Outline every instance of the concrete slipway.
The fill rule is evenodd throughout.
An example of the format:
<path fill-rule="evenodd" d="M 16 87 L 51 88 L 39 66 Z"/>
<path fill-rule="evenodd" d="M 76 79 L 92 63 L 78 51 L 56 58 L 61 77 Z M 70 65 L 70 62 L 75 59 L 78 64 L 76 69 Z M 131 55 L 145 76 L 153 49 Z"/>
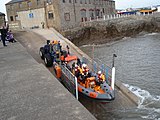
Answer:
<path fill-rule="evenodd" d="M 118 107 L 125 108 L 129 106 L 133 106 L 138 105 L 139 102 L 139 98 L 129 90 L 128 89 L 128 88 L 123 85 L 120 81 L 116 80 L 116 98 L 111 105 L 114 105 L 111 107 Z M 89 60 L 92 61 L 90 57 L 87 55 L 71 42 L 60 34 L 61 33 L 58 33 L 55 29 L 51 28 L 52 29 L 36 29 L 32 31 L 42 36 L 47 39 L 52 40 L 57 40 L 61 41 L 62 45 L 63 48 L 67 48 L 64 46 L 69 45 L 70 47 L 70 49 L 71 53 L 76 54 L 80 59 L 83 56 Z"/>
<path fill-rule="evenodd" d="M 95 120 L 95 118 L 68 92 L 46 68 L 45 66 L 36 62 L 32 57 L 32 56 L 27 53 L 25 48 L 23 48 L 18 42 L 11 44 L 9 42 L 7 47 L 3 47 L 1 42 L 0 47 L 0 120 Z"/>
<path fill-rule="evenodd" d="M 0 119 L 17 120 L 21 119 L 25 120 L 32 119 L 43 119 L 48 120 L 52 119 L 59 120 L 65 120 L 67 119 L 72 120 L 77 119 L 75 120 L 80 120 L 84 119 L 88 120 L 92 119 L 92 120 L 96 119 L 73 97 L 43 65 L 38 63 L 27 53 L 25 48 L 24 48 L 18 43 L 8 44 L 8 46 L 3 48 L 1 43 L 0 46 Z M 76 54 L 80 57 L 80 56 L 84 56 L 89 59 L 91 59 L 77 47 L 69 41 L 56 31 L 53 29 L 44 29 L 42 30 L 38 29 L 33 31 L 21 32 L 19 33 L 17 38 L 21 39 L 25 44 L 28 48 L 37 53 L 38 55 L 39 47 L 45 44 L 46 39 L 55 40 L 60 40 L 64 48 L 67 43 L 70 47 L 71 53 Z M 132 93 L 121 83 L 117 81 L 116 84 L 116 99 L 106 106 L 109 108 L 126 108 L 130 106 L 137 106 L 139 99 Z M 44 38 L 45 40 L 35 39 L 35 34 L 38 34 Z M 39 56 L 34 56 L 39 58 Z"/>

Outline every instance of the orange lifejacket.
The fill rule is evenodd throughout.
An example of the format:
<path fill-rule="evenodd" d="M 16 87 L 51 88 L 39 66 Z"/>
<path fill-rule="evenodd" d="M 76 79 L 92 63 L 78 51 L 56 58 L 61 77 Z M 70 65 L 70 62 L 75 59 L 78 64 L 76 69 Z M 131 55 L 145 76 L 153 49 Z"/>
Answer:
<path fill-rule="evenodd" d="M 88 68 L 82 68 L 82 75 L 87 75 L 88 74 L 89 70 Z"/>
<path fill-rule="evenodd" d="M 64 55 L 61 55 L 60 59 L 61 61 L 65 61 L 65 59 Z"/>
<path fill-rule="evenodd" d="M 105 78 L 104 74 L 100 74 L 99 76 L 98 74 L 98 80 L 102 82 L 106 81 L 105 80 Z"/>

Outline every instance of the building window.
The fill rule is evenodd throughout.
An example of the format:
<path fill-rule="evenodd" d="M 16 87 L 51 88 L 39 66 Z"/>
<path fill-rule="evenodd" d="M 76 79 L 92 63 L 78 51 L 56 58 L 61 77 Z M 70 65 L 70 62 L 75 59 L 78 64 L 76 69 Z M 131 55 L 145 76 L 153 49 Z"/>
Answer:
<path fill-rule="evenodd" d="M 77 3 L 77 0 L 75 0 L 75 3 Z"/>
<path fill-rule="evenodd" d="M 65 0 L 62 0 L 63 3 L 65 3 Z"/>
<path fill-rule="evenodd" d="M 105 9 L 103 7 L 102 12 L 105 13 Z"/>
<path fill-rule="evenodd" d="M 80 13 L 81 11 L 81 21 L 84 22 L 82 21 L 87 21 L 86 13 L 86 9 L 81 9 Z"/>
<path fill-rule="evenodd" d="M 15 20 L 18 20 L 18 15 L 15 15 Z"/>
<path fill-rule="evenodd" d="M 29 0 L 29 2 L 27 2 L 29 8 L 30 8 L 32 4 Z"/>
<path fill-rule="evenodd" d="M 49 20 L 50 19 L 54 19 L 54 17 L 53 12 L 50 12 L 49 10 L 48 15 Z"/>
<path fill-rule="evenodd" d="M 40 5 L 41 4 L 41 0 L 37 0 L 37 5 Z"/>
<path fill-rule="evenodd" d="M 94 19 L 94 10 L 92 9 L 89 10 L 89 15 L 91 19 Z"/>
<path fill-rule="evenodd" d="M 13 10 L 13 5 L 10 5 L 10 9 Z"/>
<path fill-rule="evenodd" d="M 71 2 L 73 1 L 69 0 L 69 3 L 73 3 Z"/>
<path fill-rule="evenodd" d="M 10 16 L 10 21 L 14 21 L 13 16 Z"/>
<path fill-rule="evenodd" d="M 85 0 L 85 4 L 87 4 L 87 0 Z"/>
<path fill-rule="evenodd" d="M 19 8 L 22 8 L 22 3 L 19 3 Z"/>
<path fill-rule="evenodd" d="M 34 14 L 33 13 L 29 13 L 29 18 L 34 18 Z"/>
<path fill-rule="evenodd" d="M 91 4 L 91 0 L 89 0 L 89 4 Z"/>
<path fill-rule="evenodd" d="M 82 4 L 82 0 L 80 0 L 80 4 Z"/>
<path fill-rule="evenodd" d="M 64 13 L 64 18 L 66 21 L 70 21 L 70 13 Z"/>
<path fill-rule="evenodd" d="M 100 10 L 98 8 L 96 11 L 96 16 L 99 17 L 100 17 Z"/>
<path fill-rule="evenodd" d="M 47 0 L 47 3 L 51 4 L 51 0 Z"/>

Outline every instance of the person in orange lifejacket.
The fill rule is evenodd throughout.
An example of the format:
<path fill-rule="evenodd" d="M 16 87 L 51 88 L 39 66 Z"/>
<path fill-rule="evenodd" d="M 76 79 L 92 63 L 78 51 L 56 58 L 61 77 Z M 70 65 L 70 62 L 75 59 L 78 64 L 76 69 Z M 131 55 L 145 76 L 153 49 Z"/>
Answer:
<path fill-rule="evenodd" d="M 56 40 L 54 40 L 50 43 L 53 45 L 58 44 L 58 41 Z"/>
<path fill-rule="evenodd" d="M 101 84 L 105 81 L 105 75 L 101 73 L 103 72 L 99 71 L 98 72 L 98 83 Z"/>
<path fill-rule="evenodd" d="M 82 64 L 82 75 L 87 76 L 89 72 L 89 70 L 86 64 Z"/>
<path fill-rule="evenodd" d="M 80 68 L 76 63 L 75 65 L 74 72 L 76 77 L 78 78 L 80 75 Z"/>
<path fill-rule="evenodd" d="M 82 64 L 82 68 L 80 70 L 81 79 L 84 84 L 85 82 L 85 81 L 88 76 L 89 70 L 86 64 Z"/>
<path fill-rule="evenodd" d="M 60 60 L 61 60 L 61 64 L 63 64 L 65 62 L 65 58 L 64 55 L 61 55 Z"/>

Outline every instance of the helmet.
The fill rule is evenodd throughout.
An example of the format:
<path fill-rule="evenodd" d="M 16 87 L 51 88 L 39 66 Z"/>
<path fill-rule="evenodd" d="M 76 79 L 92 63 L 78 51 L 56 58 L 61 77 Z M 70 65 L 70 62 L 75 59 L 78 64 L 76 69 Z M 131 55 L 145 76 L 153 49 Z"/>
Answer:
<path fill-rule="evenodd" d="M 75 68 L 79 67 L 77 66 L 79 65 L 75 64 Z"/>
<path fill-rule="evenodd" d="M 82 67 L 85 68 L 88 66 L 86 64 L 82 64 Z"/>
<path fill-rule="evenodd" d="M 103 72 L 99 71 L 98 70 L 98 74 L 101 74 Z"/>

